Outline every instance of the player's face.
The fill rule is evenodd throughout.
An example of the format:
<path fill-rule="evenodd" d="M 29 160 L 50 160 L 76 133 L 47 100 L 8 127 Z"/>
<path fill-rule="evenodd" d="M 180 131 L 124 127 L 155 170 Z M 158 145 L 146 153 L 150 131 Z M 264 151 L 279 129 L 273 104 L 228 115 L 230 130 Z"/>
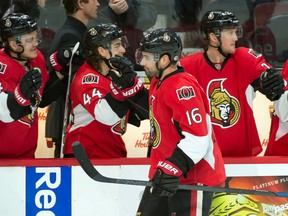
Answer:
<path fill-rule="evenodd" d="M 89 0 L 88 3 L 83 2 L 83 12 L 85 15 L 89 20 L 91 19 L 95 19 L 97 16 L 98 10 L 100 6 L 99 2 L 97 1 L 99 0 Z"/>
<path fill-rule="evenodd" d="M 18 51 L 20 52 L 24 49 L 23 53 L 21 53 L 21 57 L 25 59 L 33 59 L 37 57 L 37 53 L 36 51 L 40 41 L 39 42 L 39 38 L 38 31 L 35 31 L 28 34 L 22 35 L 21 38 L 21 46 L 18 46 L 19 50 Z M 21 47 L 22 45 L 23 47 L 23 48 Z"/>
<path fill-rule="evenodd" d="M 238 42 L 237 29 L 225 29 L 221 31 L 221 35 L 222 49 L 225 54 L 231 54 L 235 53 L 236 44 L 237 40 Z"/>
<path fill-rule="evenodd" d="M 125 45 L 121 42 L 123 41 L 119 38 L 120 39 L 113 40 L 111 43 L 111 49 L 112 57 L 116 56 L 117 55 L 124 56 L 122 55 L 126 52 Z"/>
<path fill-rule="evenodd" d="M 149 77 L 158 76 L 159 74 L 159 72 L 157 68 L 156 67 L 156 63 L 154 59 L 154 55 L 153 53 L 143 52 L 140 54 L 142 55 L 139 63 L 140 63 L 141 67 L 142 65 L 144 69 L 147 76 Z"/>

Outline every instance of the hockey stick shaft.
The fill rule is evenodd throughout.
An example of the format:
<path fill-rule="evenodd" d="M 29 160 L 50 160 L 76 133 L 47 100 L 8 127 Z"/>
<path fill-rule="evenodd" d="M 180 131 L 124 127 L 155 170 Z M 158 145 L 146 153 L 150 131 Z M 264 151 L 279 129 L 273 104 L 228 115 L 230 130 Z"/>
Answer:
<path fill-rule="evenodd" d="M 75 141 L 72 145 L 73 152 L 77 160 L 82 168 L 86 173 L 89 177 L 96 181 L 106 183 L 123 184 L 127 185 L 144 186 L 150 186 L 153 184 L 148 181 L 138 180 L 126 179 L 122 179 L 112 178 L 101 175 L 93 165 L 88 156 L 84 148 L 79 141 Z M 264 196 L 283 197 L 288 197 L 288 192 L 277 192 L 257 190 L 241 189 L 236 188 L 218 187 L 207 186 L 195 185 L 188 185 L 180 184 L 178 189 L 187 190 L 196 190 L 212 192 L 222 192 L 229 193 L 244 194 Z"/>
<path fill-rule="evenodd" d="M 146 113 L 149 113 L 149 111 L 140 105 L 136 103 L 129 99 L 126 99 L 127 101 L 136 107 L 140 109 Z"/>
<path fill-rule="evenodd" d="M 80 43 L 78 41 L 74 46 L 72 50 L 72 53 L 69 62 L 68 80 L 67 89 L 65 100 L 65 106 L 64 110 L 63 125 L 62 132 L 61 145 L 60 156 L 62 159 L 64 155 L 63 153 L 64 145 L 64 141 L 66 130 L 68 123 L 68 118 L 69 112 L 68 114 L 69 106 L 69 101 L 70 87 L 71 83 L 72 65 L 72 61 L 75 53 L 79 47 Z"/>

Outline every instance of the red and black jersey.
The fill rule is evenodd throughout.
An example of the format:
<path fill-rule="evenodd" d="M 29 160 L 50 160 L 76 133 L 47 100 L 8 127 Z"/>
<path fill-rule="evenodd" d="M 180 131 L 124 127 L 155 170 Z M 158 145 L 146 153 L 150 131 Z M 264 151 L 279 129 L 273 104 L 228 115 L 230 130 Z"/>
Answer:
<path fill-rule="evenodd" d="M 158 162 L 162 161 L 171 156 L 177 146 L 188 156 L 192 159 L 195 165 L 189 172 L 187 178 L 181 178 L 181 182 L 191 184 L 196 183 L 200 183 L 208 185 L 217 185 L 225 180 L 225 172 L 222 157 L 216 140 L 213 132 L 209 112 L 209 108 L 206 96 L 202 89 L 197 82 L 194 77 L 189 74 L 184 72 L 177 71 L 167 75 L 161 82 L 159 79 L 153 78 L 151 83 L 149 92 L 150 128 L 150 137 L 152 146 L 151 157 L 151 167 L 149 173 L 149 178 L 152 179 L 156 170 Z"/>
<path fill-rule="evenodd" d="M 254 156 L 260 153 L 262 149 L 253 113 L 253 99 L 255 96 L 255 92 L 252 86 L 253 81 L 259 78 L 260 74 L 271 66 L 265 60 L 263 56 L 252 49 L 244 48 L 237 48 L 235 53 L 226 58 L 223 63 L 215 64 L 211 63 L 206 53 L 197 53 L 186 57 L 180 60 L 181 66 L 189 73 L 195 76 L 201 86 L 204 90 L 209 100 L 213 128 L 223 156 Z"/>
<path fill-rule="evenodd" d="M 30 105 L 31 110 L 30 114 L 27 115 L 18 120 L 10 122 L 4 121 L 0 118 L 0 141 L 0 158 L 34 158 L 34 154 L 37 146 L 38 134 L 38 118 L 37 109 L 40 103 L 44 87 L 47 81 L 49 76 L 46 67 L 44 58 L 40 51 L 37 51 L 37 57 L 30 61 L 30 69 L 34 67 L 38 67 L 41 71 L 42 75 L 42 85 L 38 92 L 35 105 Z M 15 60 L 6 54 L 4 50 L 0 50 L 0 72 L 1 94 L 5 94 L 5 92 L 13 92 L 26 72 L 29 68 L 26 69 Z M 5 97 L 0 97 L 0 104 L 7 104 Z"/>
<path fill-rule="evenodd" d="M 88 64 L 84 63 L 77 72 L 71 84 L 70 93 L 70 98 L 72 105 L 72 123 L 65 141 L 64 154 L 72 154 L 72 144 L 76 141 L 80 141 L 87 151 L 90 158 L 113 158 L 126 157 L 127 153 L 124 142 L 121 137 L 126 130 L 128 112 L 123 118 L 119 118 L 115 112 L 111 108 L 104 98 L 111 91 L 110 86 L 111 80 L 97 72 Z"/>

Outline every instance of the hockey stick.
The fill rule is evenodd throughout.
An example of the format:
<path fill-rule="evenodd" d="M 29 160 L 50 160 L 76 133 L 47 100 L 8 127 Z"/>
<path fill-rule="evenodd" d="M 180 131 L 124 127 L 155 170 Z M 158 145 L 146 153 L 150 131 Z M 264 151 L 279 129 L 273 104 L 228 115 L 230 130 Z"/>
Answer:
<path fill-rule="evenodd" d="M 136 107 L 140 109 L 146 113 L 150 114 L 149 113 L 149 111 L 140 105 L 136 103 L 129 99 L 126 99 L 127 101 Z"/>
<path fill-rule="evenodd" d="M 86 173 L 89 177 L 98 182 L 109 183 L 120 184 L 140 186 L 152 186 L 152 182 L 140 180 L 124 179 L 120 179 L 107 177 L 100 174 L 93 165 L 90 160 L 84 148 L 79 141 L 75 141 L 72 145 L 73 152 L 77 160 L 82 168 Z M 260 190 L 239 189 L 237 188 L 215 187 L 210 186 L 190 185 L 185 185 L 181 184 L 183 185 L 179 185 L 178 189 L 187 190 L 196 190 L 212 192 L 223 192 L 228 193 L 245 194 L 263 196 L 284 197 L 288 197 L 288 192 L 276 192 Z"/>
<path fill-rule="evenodd" d="M 69 101 L 70 87 L 71 81 L 72 67 L 72 63 L 73 57 L 75 53 L 79 47 L 80 43 L 78 41 L 74 46 L 72 50 L 71 56 L 69 62 L 68 80 L 67 90 L 66 95 L 65 102 L 64 115 L 63 124 L 62 135 L 61 144 L 60 157 L 63 158 L 64 154 L 63 155 L 64 141 L 66 130 L 68 123 L 68 118 L 69 112 L 68 114 L 69 105 Z"/>

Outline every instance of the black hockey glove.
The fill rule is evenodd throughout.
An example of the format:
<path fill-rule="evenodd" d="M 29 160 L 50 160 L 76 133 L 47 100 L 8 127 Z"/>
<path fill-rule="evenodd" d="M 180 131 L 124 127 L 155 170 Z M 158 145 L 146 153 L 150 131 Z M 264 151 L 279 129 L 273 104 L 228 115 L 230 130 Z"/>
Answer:
<path fill-rule="evenodd" d="M 62 48 L 57 51 L 56 51 L 52 54 L 51 54 L 49 59 L 51 64 L 55 71 L 59 71 L 63 76 L 67 75 L 65 72 L 63 75 L 62 70 L 63 68 L 67 66 L 69 62 L 72 55 L 73 46 L 69 46 Z M 75 55 L 79 55 L 79 51 L 76 51 Z"/>
<path fill-rule="evenodd" d="M 268 69 L 260 75 L 260 87 L 259 91 L 265 95 L 270 101 L 274 101 L 279 99 L 280 97 L 284 92 L 284 88 L 285 86 L 283 77 L 280 74 L 275 68 L 270 68 L 272 69 Z"/>
<path fill-rule="evenodd" d="M 180 148 L 176 147 L 176 148 L 173 153 L 172 156 L 163 161 L 159 161 L 157 167 L 157 169 L 153 177 L 152 182 L 151 193 L 160 196 L 171 196 L 176 193 L 179 184 L 180 178 L 182 175 L 187 178 L 187 174 L 190 169 L 194 166 L 194 164 L 193 160 L 184 153 Z"/>
<path fill-rule="evenodd" d="M 22 78 L 20 82 L 16 88 L 14 92 L 14 95 L 17 102 L 19 104 L 22 106 L 26 106 L 30 105 L 30 101 L 34 94 L 42 85 L 42 79 L 41 70 L 38 68 L 33 68 L 25 74 Z"/>
<path fill-rule="evenodd" d="M 117 56 L 109 59 L 109 63 L 112 68 L 109 72 L 110 77 L 113 83 L 118 89 L 122 89 L 129 88 L 134 84 L 134 80 L 137 75 L 133 68 L 133 64 L 126 58 L 121 56 Z"/>
<path fill-rule="evenodd" d="M 166 161 L 159 161 L 157 167 L 157 169 L 154 175 L 152 180 L 152 184 L 151 193 L 156 195 L 159 196 L 169 196 L 169 197 L 175 194 L 178 188 L 180 177 L 183 173 L 181 169 L 174 164 L 168 160 L 164 160 Z"/>

